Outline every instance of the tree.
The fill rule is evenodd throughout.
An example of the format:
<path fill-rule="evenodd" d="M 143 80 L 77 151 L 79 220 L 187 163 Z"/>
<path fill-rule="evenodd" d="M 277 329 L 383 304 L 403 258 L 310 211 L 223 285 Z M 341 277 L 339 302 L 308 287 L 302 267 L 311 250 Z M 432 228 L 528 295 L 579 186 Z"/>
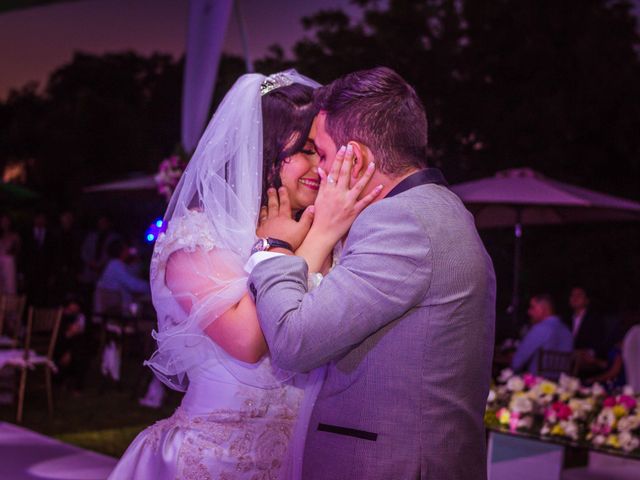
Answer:
<path fill-rule="evenodd" d="M 50 130 L 44 138 L 43 150 L 39 158 L 41 170 L 49 181 L 53 179 L 65 179 L 71 188 L 76 189 L 88 179 L 97 182 L 123 175 L 134 170 L 144 171 L 154 167 L 161 155 L 175 144 L 179 115 L 180 68 L 170 56 L 157 54 L 147 58 L 130 53 L 97 56 L 77 53 L 70 64 L 62 67 L 53 73 L 45 90 L 47 105 L 47 122 Z"/>
<path fill-rule="evenodd" d="M 640 96 L 640 77 L 636 21 L 628 1 L 589 0 L 569 3 L 546 0 L 390 0 L 384 9 L 376 0 L 355 0 L 363 10 L 362 20 L 353 22 L 341 11 L 323 11 L 302 20 L 309 35 L 295 45 L 293 61 L 285 59 L 276 48 L 263 64 L 270 72 L 294 64 L 303 72 L 323 82 L 354 70 L 384 65 L 395 69 L 414 86 L 425 103 L 430 125 L 430 162 L 443 168 L 452 182 L 491 174 L 499 169 L 527 165 L 560 179 L 640 199 L 636 183 L 640 169 L 640 137 L 633 130 L 640 122 L 640 104 L 629 100 Z"/>
<path fill-rule="evenodd" d="M 629 99 L 640 97 L 640 65 L 637 54 L 638 34 L 629 3 L 592 0 L 578 2 L 490 0 L 465 2 L 465 16 L 468 26 L 469 46 L 465 51 L 465 63 L 470 80 L 469 92 L 478 100 L 470 100 L 467 115 L 481 129 L 485 145 L 479 154 L 477 173 L 484 175 L 495 169 L 529 165 L 549 175 L 571 182 L 625 196 L 640 198 L 637 183 L 640 173 L 640 136 L 634 133 L 640 123 L 640 104 Z"/>
<path fill-rule="evenodd" d="M 430 164 L 442 167 L 451 183 L 493 174 L 496 170 L 527 165 L 557 179 L 640 200 L 640 136 L 636 133 L 640 120 L 640 74 L 637 26 L 628 1 L 588 0 L 577 2 L 559 2 L 552 0 L 391 0 L 384 6 L 374 0 L 356 0 L 362 8 L 362 19 L 354 22 L 340 11 L 322 11 L 303 20 L 308 36 L 296 44 L 292 61 L 274 52 L 268 58 L 271 71 L 291 65 L 324 83 L 353 70 L 384 65 L 396 70 L 415 87 L 426 107 L 429 120 Z M 640 238 L 637 225 L 615 226 L 617 237 L 595 225 L 554 230 L 530 229 L 525 237 L 525 262 L 523 274 L 523 291 L 531 293 L 548 289 L 564 298 L 563 289 L 575 282 L 585 282 L 600 290 L 605 286 L 624 302 L 640 287 L 629 266 L 639 264 L 636 246 Z M 497 268 L 499 286 L 498 313 L 502 313 L 509 302 L 512 262 L 512 233 L 506 232 L 482 232 Z M 561 257 L 558 253 L 558 239 L 564 239 Z"/>

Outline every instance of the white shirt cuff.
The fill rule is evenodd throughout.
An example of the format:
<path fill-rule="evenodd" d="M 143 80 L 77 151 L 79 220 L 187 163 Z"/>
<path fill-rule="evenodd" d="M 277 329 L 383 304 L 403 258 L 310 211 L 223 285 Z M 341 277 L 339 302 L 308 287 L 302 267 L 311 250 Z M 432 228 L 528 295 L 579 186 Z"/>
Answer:
<path fill-rule="evenodd" d="M 246 263 L 244 267 L 245 272 L 251 274 L 252 270 L 254 269 L 256 265 L 265 260 L 278 256 L 285 255 L 281 253 L 264 251 L 260 251 L 251 255 Z"/>

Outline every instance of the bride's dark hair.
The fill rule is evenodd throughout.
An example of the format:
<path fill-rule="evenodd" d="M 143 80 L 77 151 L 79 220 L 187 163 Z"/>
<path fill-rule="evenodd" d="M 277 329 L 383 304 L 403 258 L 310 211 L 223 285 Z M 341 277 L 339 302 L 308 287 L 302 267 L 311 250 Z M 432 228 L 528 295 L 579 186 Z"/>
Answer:
<path fill-rule="evenodd" d="M 304 147 L 314 118 L 318 111 L 313 102 L 313 88 L 305 85 L 295 83 L 290 85 L 275 89 L 262 97 L 263 135 L 263 164 L 262 203 L 266 204 L 266 190 L 271 187 L 278 188 L 282 185 L 279 174 L 283 162 L 289 157 L 301 151 Z"/>

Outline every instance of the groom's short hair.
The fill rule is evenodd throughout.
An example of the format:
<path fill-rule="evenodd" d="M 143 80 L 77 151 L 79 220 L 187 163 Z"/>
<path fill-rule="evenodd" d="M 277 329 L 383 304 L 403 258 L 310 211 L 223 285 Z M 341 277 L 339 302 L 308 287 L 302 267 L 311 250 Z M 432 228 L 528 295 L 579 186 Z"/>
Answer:
<path fill-rule="evenodd" d="M 386 67 L 376 68 L 350 73 L 315 91 L 315 105 L 320 110 L 326 112 L 326 130 L 337 146 L 345 145 L 350 141 L 358 141 L 365 145 L 373 152 L 378 169 L 384 173 L 392 175 L 399 175 L 412 168 L 426 168 L 427 132 L 427 121 L 424 108 L 414 89 L 396 72 Z"/>

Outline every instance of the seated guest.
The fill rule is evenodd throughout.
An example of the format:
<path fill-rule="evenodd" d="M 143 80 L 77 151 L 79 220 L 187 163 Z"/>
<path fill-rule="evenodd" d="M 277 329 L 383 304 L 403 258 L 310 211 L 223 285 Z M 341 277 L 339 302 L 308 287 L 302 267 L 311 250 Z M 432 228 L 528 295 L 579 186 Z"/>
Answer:
<path fill-rule="evenodd" d="M 115 305 L 105 305 L 104 291 L 114 292 L 118 294 L 119 309 L 121 313 L 126 314 L 136 297 L 147 296 L 151 293 L 148 280 L 144 280 L 136 276 L 130 268 L 130 264 L 134 257 L 129 245 L 122 240 L 118 239 L 111 242 L 107 248 L 110 259 L 97 282 L 94 303 L 94 308 L 103 313 Z M 106 329 L 110 332 L 102 355 L 101 372 L 106 376 L 116 381 L 120 381 L 121 351 L 117 344 L 118 338 L 124 333 L 119 327 L 107 324 Z"/>
<path fill-rule="evenodd" d="M 640 325 L 635 325 L 625 335 L 622 348 L 623 352 L 623 358 L 626 369 L 628 383 L 636 393 L 640 393 Z"/>
<path fill-rule="evenodd" d="M 573 336 L 577 362 L 578 375 L 583 378 L 588 378 L 603 372 L 602 365 L 606 365 L 611 345 L 607 345 L 606 340 L 608 336 L 605 327 L 603 317 L 596 312 L 591 306 L 591 301 L 585 288 L 576 285 L 571 291 L 569 298 L 569 305 L 572 311 L 570 326 Z"/>
<path fill-rule="evenodd" d="M 571 333 L 564 323 L 556 316 L 553 301 L 549 294 L 540 294 L 531 297 L 528 313 L 532 326 L 517 348 L 511 363 L 511 368 L 516 372 L 527 371 L 534 374 L 538 373 L 538 358 L 541 350 L 547 350 L 571 352 L 573 347 L 573 339 Z"/>
<path fill-rule="evenodd" d="M 54 356 L 54 361 L 58 367 L 58 371 L 55 377 L 57 381 L 66 382 L 73 393 L 79 393 L 83 388 L 89 362 L 91 345 L 88 344 L 85 336 L 86 318 L 82 311 L 80 303 L 76 296 L 70 294 L 67 298 L 64 307 L 62 321 Z"/>
<path fill-rule="evenodd" d="M 622 352 L 622 341 L 615 344 L 610 350 L 606 361 L 598 359 L 596 359 L 597 365 L 604 372 L 588 378 L 584 381 L 588 385 L 595 383 L 603 384 L 609 392 L 626 385 L 626 375 Z"/>
<path fill-rule="evenodd" d="M 130 267 L 130 263 L 133 258 L 128 244 L 121 240 L 113 240 L 108 247 L 108 252 L 110 259 L 100 277 L 97 283 L 97 289 L 114 291 L 120 293 L 123 311 L 125 311 L 136 296 L 146 295 L 150 294 L 149 282 L 138 277 L 133 273 Z"/>

